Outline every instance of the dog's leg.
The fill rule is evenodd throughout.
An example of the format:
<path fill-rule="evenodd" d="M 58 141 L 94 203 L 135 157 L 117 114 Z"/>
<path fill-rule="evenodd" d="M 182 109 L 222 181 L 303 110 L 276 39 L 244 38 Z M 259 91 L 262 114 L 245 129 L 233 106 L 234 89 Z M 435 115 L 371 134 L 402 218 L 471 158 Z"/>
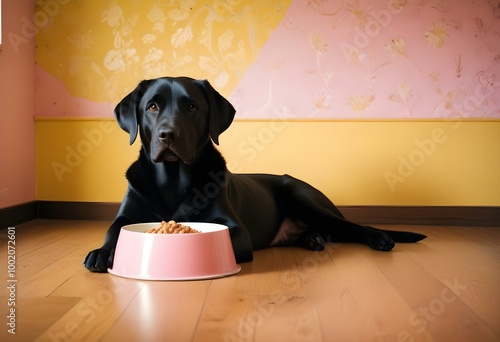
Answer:
<path fill-rule="evenodd" d="M 100 248 L 90 251 L 87 255 L 83 263 L 86 268 L 92 272 L 101 272 L 99 273 L 107 272 L 107 269 L 112 266 L 113 262 L 114 255 L 115 249 L 120 231 L 122 226 L 126 225 L 130 222 L 120 217 L 118 217 L 108 229 L 105 238 L 104 244 Z"/>
<path fill-rule="evenodd" d="M 356 224 L 346 220 L 345 218 L 330 200 L 323 194 L 315 188 L 304 182 L 286 175 L 283 178 L 283 183 L 277 192 L 278 200 L 284 206 L 285 215 L 298 225 L 303 227 L 307 230 L 299 237 L 296 244 L 309 249 L 321 249 L 322 241 L 318 237 L 318 233 L 322 239 L 328 241 L 365 243 L 375 250 L 386 251 L 391 250 L 395 244 L 391 237 L 383 231 L 369 227 Z"/>
<path fill-rule="evenodd" d="M 82 264 L 89 270 L 93 272 L 107 272 L 107 269 L 112 267 L 114 257 L 115 249 L 121 229 L 123 226 L 135 223 L 146 222 L 153 222 L 158 221 L 158 218 L 152 215 L 142 204 L 132 192 L 128 190 L 118 212 L 117 216 L 114 221 L 108 229 L 103 244 L 100 248 L 90 251 Z"/>

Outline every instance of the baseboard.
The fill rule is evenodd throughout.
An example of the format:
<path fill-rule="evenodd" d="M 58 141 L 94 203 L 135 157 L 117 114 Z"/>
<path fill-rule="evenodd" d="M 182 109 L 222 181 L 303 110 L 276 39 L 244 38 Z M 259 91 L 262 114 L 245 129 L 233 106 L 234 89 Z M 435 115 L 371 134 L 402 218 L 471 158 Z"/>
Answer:
<path fill-rule="evenodd" d="M 53 201 L 38 201 L 39 218 L 48 219 L 64 219 L 87 220 L 113 220 L 117 214 L 119 209 L 120 203 L 104 202 L 75 202 Z"/>
<path fill-rule="evenodd" d="M 362 224 L 426 225 L 482 226 L 500 226 L 500 207 L 458 206 L 338 206 L 340 210 L 348 220 Z M 0 229 L 38 218 L 45 219 L 105 220 L 114 220 L 121 203 L 94 202 L 36 201 L 0 210 Z"/>
<path fill-rule="evenodd" d="M 25 203 L 13 206 L 6 208 L 0 209 L 0 229 L 3 229 L 9 227 L 38 218 L 38 206 L 36 200 L 31 202 Z"/>
<path fill-rule="evenodd" d="M 339 206 L 339 210 L 343 213 L 345 217 L 351 221 L 363 224 L 393 224 L 424 225 L 463 226 L 495 226 L 500 227 L 500 207 L 459 206 Z"/>

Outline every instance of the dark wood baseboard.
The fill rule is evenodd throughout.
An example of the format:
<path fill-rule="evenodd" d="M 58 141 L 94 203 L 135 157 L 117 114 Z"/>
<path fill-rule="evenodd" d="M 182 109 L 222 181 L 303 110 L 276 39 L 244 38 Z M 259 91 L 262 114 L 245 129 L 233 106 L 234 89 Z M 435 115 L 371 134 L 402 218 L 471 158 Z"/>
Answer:
<path fill-rule="evenodd" d="M 348 220 L 362 224 L 394 224 L 425 225 L 464 226 L 496 226 L 500 227 L 500 207 L 459 206 L 339 206 L 339 209 Z"/>
<path fill-rule="evenodd" d="M 361 224 L 428 225 L 486 226 L 500 226 L 500 207 L 456 206 L 339 206 L 339 210 L 343 213 L 348 220 Z M 36 201 L 8 208 L 0 209 L 0 229 L 38 218 L 45 219 L 106 220 L 114 220 L 121 203 L 94 202 Z"/>
<path fill-rule="evenodd" d="M 119 209 L 120 203 L 104 202 L 78 202 L 38 201 L 39 218 L 50 219 L 65 219 L 88 220 L 113 220 L 117 214 Z"/>
<path fill-rule="evenodd" d="M 13 206 L 6 208 L 0 209 L 0 229 L 9 227 L 38 218 L 38 206 L 36 201 L 32 201 L 34 202 L 30 202 Z"/>

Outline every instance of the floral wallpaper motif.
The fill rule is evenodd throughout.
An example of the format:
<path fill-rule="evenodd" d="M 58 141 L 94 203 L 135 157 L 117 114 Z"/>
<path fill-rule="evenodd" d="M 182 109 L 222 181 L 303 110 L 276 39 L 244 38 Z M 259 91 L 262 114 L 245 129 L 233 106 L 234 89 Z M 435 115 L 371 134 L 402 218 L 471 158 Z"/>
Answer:
<path fill-rule="evenodd" d="M 281 117 L 292 118 L 360 119 L 399 118 L 500 118 L 500 0 L 336 0 L 318 0 L 302 1 L 296 0 L 291 5 L 284 18 L 231 96 L 240 117 L 251 118 Z"/>
<path fill-rule="evenodd" d="M 237 84 L 285 13 L 291 0 L 262 1 L 258 0 L 139 0 L 70 0 L 60 1 L 48 0 L 36 0 L 37 20 L 45 25 L 39 25 L 36 38 L 37 43 L 36 56 L 38 65 L 51 75 L 62 81 L 72 96 L 85 98 L 96 102 L 117 101 L 142 79 L 171 75 L 186 75 L 198 78 L 208 78 L 220 92 L 228 95 Z"/>
<path fill-rule="evenodd" d="M 36 57 L 39 69 L 38 93 L 44 95 L 38 112 L 47 115 L 55 110 L 51 103 L 70 103 L 58 97 L 64 96 L 87 101 L 87 111 L 99 103 L 115 103 L 142 79 L 170 75 L 183 75 L 207 79 L 236 106 L 238 118 L 400 119 L 443 118 L 500 118 L 500 0 L 214 0 L 109 0 L 97 1 L 71 0 L 59 1 L 55 10 L 53 0 L 37 0 L 37 19 L 44 25 L 38 25 Z M 49 91 L 55 81 L 62 83 L 69 95 Z M 72 115 L 72 109 L 67 107 L 52 115 Z M 94 116 L 109 115 L 98 111 Z"/>

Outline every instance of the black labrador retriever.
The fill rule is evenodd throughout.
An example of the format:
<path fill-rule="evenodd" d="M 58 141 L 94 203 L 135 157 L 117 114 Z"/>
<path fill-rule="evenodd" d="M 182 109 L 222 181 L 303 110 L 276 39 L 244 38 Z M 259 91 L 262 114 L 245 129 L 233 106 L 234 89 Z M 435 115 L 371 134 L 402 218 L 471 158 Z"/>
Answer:
<path fill-rule="evenodd" d="M 112 266 L 114 251 L 121 227 L 128 224 L 166 220 L 211 222 L 228 225 L 237 263 L 253 261 L 252 251 L 274 246 L 298 246 L 311 250 L 322 250 L 326 241 L 366 243 L 375 250 L 388 251 L 394 247 L 394 242 L 415 242 L 424 239 L 425 235 L 409 232 L 385 231 L 349 222 L 326 196 L 308 184 L 289 175 L 249 174 L 234 174 L 227 170 L 225 160 L 212 143 L 218 144 L 218 136 L 229 127 L 235 114 L 234 107 L 205 80 L 197 80 L 185 77 L 166 77 L 143 81 L 115 107 L 116 118 L 121 128 L 130 134 L 130 144 L 134 142 L 139 132 L 142 144 L 138 160 L 131 165 L 126 174 L 129 184 L 128 189 L 116 218 L 108 230 L 102 247 L 89 253 L 84 262 L 86 268 L 94 272 L 105 272 Z"/>

